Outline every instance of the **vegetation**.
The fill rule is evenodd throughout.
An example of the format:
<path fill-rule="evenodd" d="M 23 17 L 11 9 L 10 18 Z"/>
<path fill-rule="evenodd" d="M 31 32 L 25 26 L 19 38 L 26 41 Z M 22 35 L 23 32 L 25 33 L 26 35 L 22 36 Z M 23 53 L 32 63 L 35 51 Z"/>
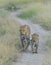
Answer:
<path fill-rule="evenodd" d="M 29 9 L 21 14 L 22 15 L 19 15 L 20 18 L 29 19 L 30 19 L 34 16 L 32 15 L 36 16 L 38 14 L 39 10 L 40 9 L 35 8 L 32 8 L 30 9 Z"/>
<path fill-rule="evenodd" d="M 0 17 L 4 17 L 10 13 L 11 12 L 6 11 L 8 10 L 2 9 L 0 11 Z"/>
<path fill-rule="evenodd" d="M 0 0 L 0 8 L 4 8 L 10 11 L 14 11 L 19 9 L 27 5 L 28 4 L 38 2 L 46 3 L 51 0 Z"/>
<path fill-rule="evenodd" d="M 0 0 L 0 65 L 10 65 L 10 63 L 16 59 L 19 55 L 19 51 L 17 50 L 21 49 L 21 47 L 19 35 L 19 28 L 20 24 L 16 21 L 11 18 L 8 18 L 7 15 L 11 12 L 21 9 L 25 10 L 21 15 L 20 13 L 19 17 L 24 19 L 28 19 L 34 22 L 35 23 L 37 23 L 44 27 L 44 28 L 49 30 L 50 29 L 51 31 L 51 14 L 50 16 L 51 12 L 51 3 L 48 3 L 47 5 L 47 1 L 49 2 L 51 0 L 4 0 Z M 43 63 L 46 65 L 51 65 L 51 61 L 50 60 L 51 60 L 50 56 L 51 54 L 50 49 L 51 51 L 51 43 L 50 45 L 51 41 L 51 37 L 50 36 L 47 42 L 49 44 L 47 44 L 49 49 L 48 52 L 50 54 L 45 55 L 48 57 L 45 57 L 49 60 L 48 61 L 44 61 L 48 63 L 47 64 Z"/>
<path fill-rule="evenodd" d="M 15 21 L 9 18 L 1 18 L 0 16 L 0 65 L 8 65 L 9 64 L 10 65 L 10 62 L 13 61 L 18 57 L 19 53 L 18 49 L 21 47 L 20 41 L 19 38 L 20 40 L 19 35 L 19 24 Z"/>
<path fill-rule="evenodd" d="M 25 4 L 33 2 L 37 1 L 35 2 L 42 1 L 44 0 L 0 0 L 0 7 L 2 7 L 8 5 L 9 3 L 16 4 Z M 46 1 L 47 0 L 45 0 L 45 1 Z"/>
<path fill-rule="evenodd" d="M 46 57 L 45 57 L 43 65 L 51 65 L 51 36 L 49 36 L 47 42 L 46 41 L 47 49 Z"/>
<path fill-rule="evenodd" d="M 36 23 L 41 25 L 43 27 L 48 30 L 51 30 L 51 8 L 50 10 L 51 4 L 47 3 L 48 4 L 40 3 L 33 3 L 29 5 L 30 6 L 26 8 L 26 11 L 25 11 L 21 14 L 17 17 L 19 17 L 23 19 L 27 19 L 30 20 L 36 24 Z"/>

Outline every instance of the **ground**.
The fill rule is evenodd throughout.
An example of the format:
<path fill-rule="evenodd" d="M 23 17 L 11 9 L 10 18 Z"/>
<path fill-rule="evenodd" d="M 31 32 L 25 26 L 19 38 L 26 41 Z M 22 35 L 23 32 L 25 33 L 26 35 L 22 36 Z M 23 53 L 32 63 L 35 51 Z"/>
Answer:
<path fill-rule="evenodd" d="M 27 51 L 26 52 L 22 52 L 21 55 L 22 56 L 18 59 L 17 60 L 15 63 L 14 61 L 12 65 L 42 65 L 44 57 L 45 57 L 46 49 L 45 43 L 48 35 L 49 33 L 49 32 L 43 29 L 40 25 L 36 24 L 34 24 L 30 21 L 24 20 L 17 17 L 15 16 L 18 15 L 23 11 L 21 10 L 18 11 L 10 14 L 9 17 L 13 17 L 12 18 L 17 21 L 22 25 L 26 24 L 27 26 L 28 24 L 31 29 L 31 34 L 35 33 L 35 32 L 39 34 L 39 43 L 38 54 L 32 54 L 31 51 L 30 45 Z"/>
<path fill-rule="evenodd" d="M 5 1 L 1 0 L 0 1 L 0 65 L 10 65 L 11 62 L 12 64 L 13 65 L 51 65 L 51 34 L 49 37 L 49 35 L 51 32 L 50 32 L 46 30 L 51 30 L 51 1 L 49 0 L 3 0 Z M 32 55 L 31 50 L 30 45 L 27 51 L 25 52 L 21 52 L 19 53 L 18 47 L 20 50 L 21 48 L 20 40 L 19 31 L 19 26 L 22 25 L 23 25 L 26 24 L 30 26 L 31 30 L 31 34 L 35 32 L 39 34 L 40 37 L 38 38 L 40 39 L 39 42 L 38 54 L 33 54 Z M 48 41 L 47 39 L 48 36 Z M 20 57 L 18 56 L 20 55 Z M 15 61 L 16 59 L 16 63 Z M 18 58 L 19 57 L 19 60 Z"/>

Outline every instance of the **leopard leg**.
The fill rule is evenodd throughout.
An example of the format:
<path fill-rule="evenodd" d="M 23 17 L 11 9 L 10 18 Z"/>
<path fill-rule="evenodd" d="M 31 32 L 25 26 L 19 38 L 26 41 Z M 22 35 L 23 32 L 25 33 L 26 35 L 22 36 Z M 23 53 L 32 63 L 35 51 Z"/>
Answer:
<path fill-rule="evenodd" d="M 24 48 L 24 44 L 22 40 L 21 41 L 23 49 Z"/>
<path fill-rule="evenodd" d="M 32 53 L 34 53 L 34 44 L 32 40 L 30 41 L 31 49 Z"/>
<path fill-rule="evenodd" d="M 30 40 L 28 39 L 25 46 L 25 49 L 27 49 L 30 43 Z"/>
<path fill-rule="evenodd" d="M 38 53 L 38 45 L 36 45 L 35 53 Z"/>

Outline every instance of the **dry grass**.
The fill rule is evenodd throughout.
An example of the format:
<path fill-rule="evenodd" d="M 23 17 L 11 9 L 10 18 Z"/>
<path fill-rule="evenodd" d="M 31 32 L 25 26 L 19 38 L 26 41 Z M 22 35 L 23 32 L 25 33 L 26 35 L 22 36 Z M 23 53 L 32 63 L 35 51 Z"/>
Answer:
<path fill-rule="evenodd" d="M 17 58 L 19 54 L 18 48 L 19 50 L 21 47 L 20 41 L 19 38 L 20 40 L 19 35 L 19 23 L 18 23 L 15 21 L 11 19 L 5 18 L 1 18 L 0 16 L 0 65 L 8 65 L 9 64 L 10 65 L 10 62 Z"/>
<path fill-rule="evenodd" d="M 51 0 L 0 0 L 0 7 L 6 6 L 7 5 L 11 3 L 12 4 L 16 4 L 21 5 L 30 3 L 35 2 L 41 2 L 45 3 Z"/>
<path fill-rule="evenodd" d="M 43 65 L 51 65 L 51 34 L 48 38 L 47 42 L 46 43 L 46 44 L 48 48 L 47 47 L 47 52 L 44 60 Z"/>
<path fill-rule="evenodd" d="M 46 53 L 46 58 L 44 60 L 43 65 L 51 65 L 51 51 L 48 51 L 47 55 Z"/>

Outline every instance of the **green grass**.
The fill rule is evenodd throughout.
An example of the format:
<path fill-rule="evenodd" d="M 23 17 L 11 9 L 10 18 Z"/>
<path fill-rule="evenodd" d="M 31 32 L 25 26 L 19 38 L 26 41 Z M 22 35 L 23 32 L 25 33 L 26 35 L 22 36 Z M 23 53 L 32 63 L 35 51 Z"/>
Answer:
<path fill-rule="evenodd" d="M 47 48 L 51 50 L 51 34 L 48 38 L 47 43 L 46 41 L 46 45 L 49 47 Z"/>
<path fill-rule="evenodd" d="M 26 7 L 24 8 L 25 10 L 23 13 L 18 16 L 19 17 L 23 19 L 30 19 L 30 21 L 33 17 L 34 16 L 38 15 L 41 11 L 42 7 L 41 9 L 41 3 L 32 3 L 30 4 Z"/>
<path fill-rule="evenodd" d="M 47 30 L 51 30 L 51 20 L 48 16 L 47 18 L 45 17 L 40 17 L 38 15 L 36 19 L 36 17 L 30 20 L 34 22 L 32 23 L 39 24 L 43 27 L 43 28 Z"/>
<path fill-rule="evenodd" d="M 0 7 L 6 6 L 6 5 L 10 3 L 17 4 L 24 4 L 37 1 L 43 1 L 41 0 L 0 0 Z"/>
<path fill-rule="evenodd" d="M 25 6 L 30 3 L 35 2 L 35 0 L 0 0 L 0 8 L 4 8 L 9 11 L 15 11 Z"/>
<path fill-rule="evenodd" d="M 4 8 L 9 11 L 15 11 L 25 6 L 27 7 L 28 4 L 34 3 L 38 2 L 45 3 L 51 0 L 0 0 L 0 8 Z"/>
<path fill-rule="evenodd" d="M 36 2 L 46 2 L 50 0 L 0 0 L 0 7 L 4 7 L 10 5 L 8 4 L 12 4 L 22 6 L 29 3 Z"/>
<path fill-rule="evenodd" d="M 10 13 L 11 12 L 6 11 L 8 10 L 2 9 L 0 11 L 0 17 L 4 17 Z"/>
<path fill-rule="evenodd" d="M 17 4 L 21 4 L 21 5 L 25 4 L 36 1 L 34 0 L 0 0 L 0 7 L 4 7 L 5 6 L 10 4 L 8 3 Z"/>
<path fill-rule="evenodd" d="M 48 30 L 51 30 L 51 8 L 50 10 L 51 4 L 50 3 L 44 4 L 39 2 L 37 3 L 33 3 L 27 6 L 27 8 L 23 8 L 27 11 L 25 11 L 21 14 L 17 17 L 19 17 L 23 19 L 27 19 L 31 21 L 36 24 L 39 24 L 44 28 Z"/>
<path fill-rule="evenodd" d="M 50 21 L 44 22 L 40 24 L 43 28 L 47 30 L 51 30 L 51 19 Z"/>
<path fill-rule="evenodd" d="M 47 48 L 48 46 L 47 51 L 43 64 L 44 65 L 51 65 L 51 36 L 49 36 L 47 41 L 46 44 Z"/>
<path fill-rule="evenodd" d="M 36 16 L 38 14 L 39 10 L 38 8 L 33 8 L 29 9 L 21 14 L 22 15 L 17 16 L 23 19 L 27 19 L 28 18 L 29 19 L 33 17 L 33 15 Z"/>
<path fill-rule="evenodd" d="M 10 63 L 16 59 L 19 55 L 19 51 L 17 50 L 21 49 L 21 47 L 19 35 L 19 26 L 20 24 L 10 18 L 6 18 L 0 17 L 0 65 L 10 65 Z"/>

